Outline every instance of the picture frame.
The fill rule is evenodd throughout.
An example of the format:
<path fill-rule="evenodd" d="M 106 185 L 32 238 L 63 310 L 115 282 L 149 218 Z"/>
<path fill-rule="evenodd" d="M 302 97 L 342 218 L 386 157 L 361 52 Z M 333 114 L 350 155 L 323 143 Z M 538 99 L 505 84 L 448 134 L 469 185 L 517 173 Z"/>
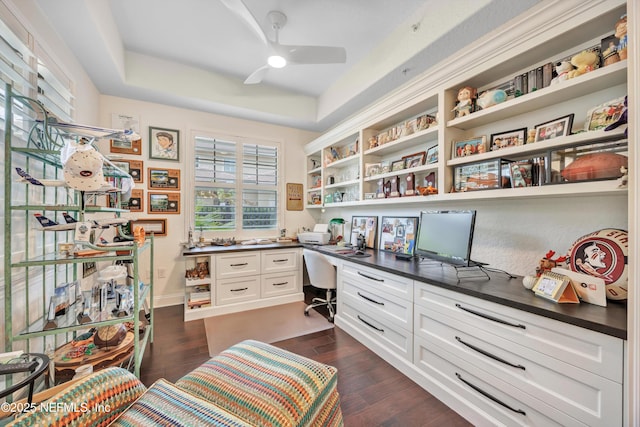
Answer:
<path fill-rule="evenodd" d="M 466 157 L 472 155 L 486 152 L 487 148 L 487 139 L 485 135 L 480 136 L 465 140 L 454 141 L 452 145 L 452 158 Z"/>
<path fill-rule="evenodd" d="M 365 177 L 371 177 L 380 174 L 380 168 L 381 164 L 379 163 L 366 163 L 365 166 Z"/>
<path fill-rule="evenodd" d="M 380 162 L 380 174 L 382 174 L 389 173 L 391 170 L 391 165 L 390 161 L 386 160 Z"/>
<path fill-rule="evenodd" d="M 430 164 L 437 163 L 438 161 L 439 150 L 437 145 L 436 145 L 429 148 L 426 153 L 426 158 L 425 162 L 426 164 Z"/>
<path fill-rule="evenodd" d="M 377 228 L 378 216 L 352 216 L 351 227 L 351 239 L 350 241 L 352 245 L 356 245 L 358 235 L 363 235 L 365 240 L 365 247 L 367 248 L 376 249 Z"/>
<path fill-rule="evenodd" d="M 508 147 L 524 145 L 526 141 L 527 135 L 527 129 L 525 126 L 524 128 L 516 129 L 504 132 L 497 133 L 491 134 L 490 139 L 490 151 L 496 151 Z"/>
<path fill-rule="evenodd" d="M 625 110 L 625 97 L 620 97 L 607 102 L 606 102 L 595 107 L 588 111 L 587 115 L 587 119 L 585 123 L 585 130 L 588 131 L 596 130 L 604 128 L 618 121 Z"/>
<path fill-rule="evenodd" d="M 161 189 L 169 191 L 179 191 L 181 186 L 180 177 L 180 169 L 155 168 L 149 167 L 148 170 L 148 189 Z"/>
<path fill-rule="evenodd" d="M 415 153 L 411 155 L 401 157 L 404 161 L 404 169 L 407 169 L 417 167 L 423 165 L 426 157 L 426 151 Z"/>
<path fill-rule="evenodd" d="M 146 236 L 150 236 L 152 233 L 156 236 L 167 236 L 167 218 L 148 218 L 146 219 L 132 219 L 129 224 L 132 231 L 137 227 L 143 227 Z"/>
<path fill-rule="evenodd" d="M 149 159 L 165 160 L 170 161 L 179 161 L 180 142 L 179 137 L 180 132 L 178 130 L 149 126 Z"/>
<path fill-rule="evenodd" d="M 403 160 L 396 160 L 398 161 L 393 161 L 391 164 L 391 171 L 394 172 L 399 171 L 404 169 L 405 161 Z"/>
<path fill-rule="evenodd" d="M 412 256 L 414 254 L 419 218 L 417 217 L 407 217 L 383 216 L 381 220 L 379 246 L 379 250 L 383 251 Z"/>
<path fill-rule="evenodd" d="M 572 112 L 571 114 L 554 119 L 550 121 L 539 124 L 535 126 L 536 132 L 534 142 L 539 142 L 556 138 L 570 135 L 573 122 L 574 115 Z"/>
<path fill-rule="evenodd" d="M 301 211 L 304 209 L 303 202 L 303 184 L 299 183 L 286 183 L 286 195 L 287 199 L 286 204 L 286 209 L 289 211 Z"/>
<path fill-rule="evenodd" d="M 142 155 L 142 139 L 130 141 L 116 140 L 110 140 L 110 152 L 113 153 L 135 155 Z"/>
<path fill-rule="evenodd" d="M 121 169 L 129 174 L 132 178 L 135 183 L 144 183 L 144 162 L 140 160 L 124 159 L 118 159 L 109 161 L 115 166 Z"/>
<path fill-rule="evenodd" d="M 147 201 L 148 205 L 147 212 L 150 214 L 180 214 L 180 193 L 176 192 L 148 192 Z"/>

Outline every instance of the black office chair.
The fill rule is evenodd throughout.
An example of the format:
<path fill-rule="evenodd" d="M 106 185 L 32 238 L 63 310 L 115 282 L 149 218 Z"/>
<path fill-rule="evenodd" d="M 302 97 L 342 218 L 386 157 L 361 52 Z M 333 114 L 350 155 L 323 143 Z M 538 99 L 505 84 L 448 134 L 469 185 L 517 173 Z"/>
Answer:
<path fill-rule="evenodd" d="M 313 298 L 312 303 L 305 308 L 305 315 L 309 316 L 309 312 L 312 308 L 326 305 L 329 311 L 329 321 L 333 322 L 335 314 L 334 306 L 336 305 L 336 297 L 333 295 L 336 288 L 336 269 L 334 265 L 329 262 L 325 255 L 309 249 L 303 249 L 303 255 L 304 259 L 312 286 L 322 289 L 326 289 L 326 298 Z"/>

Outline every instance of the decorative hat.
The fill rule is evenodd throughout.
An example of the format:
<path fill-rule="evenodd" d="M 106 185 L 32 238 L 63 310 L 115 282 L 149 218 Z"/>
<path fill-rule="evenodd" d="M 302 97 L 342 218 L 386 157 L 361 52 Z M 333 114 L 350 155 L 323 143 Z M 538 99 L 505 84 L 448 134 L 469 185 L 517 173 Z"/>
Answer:
<path fill-rule="evenodd" d="M 68 186 L 77 190 L 84 191 L 97 191 L 105 185 L 105 181 L 102 168 L 103 166 L 103 156 L 90 145 L 79 145 L 75 147 L 75 151 L 68 156 L 63 168 L 65 181 Z"/>

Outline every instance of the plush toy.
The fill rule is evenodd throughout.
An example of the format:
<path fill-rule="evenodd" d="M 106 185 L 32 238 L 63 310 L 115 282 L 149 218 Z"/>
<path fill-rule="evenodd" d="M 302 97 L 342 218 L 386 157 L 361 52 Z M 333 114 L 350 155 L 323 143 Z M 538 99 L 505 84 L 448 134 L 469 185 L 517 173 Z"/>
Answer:
<path fill-rule="evenodd" d="M 556 84 L 569 78 L 568 73 L 574 69 L 573 65 L 567 61 L 563 61 L 556 64 L 555 69 L 557 76 L 551 80 L 550 84 Z"/>
<path fill-rule="evenodd" d="M 486 91 L 479 96 L 477 100 L 477 104 L 483 109 L 485 109 L 498 104 L 506 101 L 507 95 L 505 91 L 497 89 L 499 90 L 492 90 Z"/>
<path fill-rule="evenodd" d="M 571 60 L 571 63 L 576 69 L 568 72 L 568 78 L 573 78 L 594 70 L 598 64 L 599 56 L 594 52 L 585 50 L 573 56 Z"/>
<path fill-rule="evenodd" d="M 615 129 L 620 126 L 624 124 L 627 124 L 627 115 L 628 117 L 627 110 L 627 96 L 625 96 L 624 103 L 624 109 L 619 119 L 615 122 L 609 125 L 603 130 L 608 131 Z M 624 135 L 627 136 L 628 129 L 625 129 Z"/>
<path fill-rule="evenodd" d="M 615 37 L 619 39 L 619 43 L 617 49 L 620 60 L 623 60 L 627 58 L 627 46 L 628 42 L 627 33 L 627 17 L 625 13 L 617 22 L 615 26 Z"/>
<path fill-rule="evenodd" d="M 549 250 L 545 255 L 539 262 L 539 264 L 536 268 L 536 276 L 540 276 L 543 272 L 551 271 L 552 268 L 556 267 L 560 264 L 565 262 L 568 258 L 565 256 L 561 256 L 555 259 L 551 259 L 555 255 L 555 251 Z"/>

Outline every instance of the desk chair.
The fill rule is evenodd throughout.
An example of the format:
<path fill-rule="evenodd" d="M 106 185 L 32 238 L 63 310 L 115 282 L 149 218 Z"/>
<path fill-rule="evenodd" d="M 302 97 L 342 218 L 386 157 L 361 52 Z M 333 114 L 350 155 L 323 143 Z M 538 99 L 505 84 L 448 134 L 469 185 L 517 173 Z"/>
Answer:
<path fill-rule="evenodd" d="M 303 255 L 307 269 L 311 285 L 317 288 L 326 289 L 326 298 L 313 298 L 312 303 L 305 308 L 305 315 L 308 316 L 311 309 L 315 307 L 327 305 L 329 312 L 329 321 L 333 322 L 335 313 L 334 306 L 336 303 L 336 297 L 332 295 L 336 287 L 336 269 L 334 265 L 330 263 L 326 256 L 318 252 L 304 248 Z"/>

